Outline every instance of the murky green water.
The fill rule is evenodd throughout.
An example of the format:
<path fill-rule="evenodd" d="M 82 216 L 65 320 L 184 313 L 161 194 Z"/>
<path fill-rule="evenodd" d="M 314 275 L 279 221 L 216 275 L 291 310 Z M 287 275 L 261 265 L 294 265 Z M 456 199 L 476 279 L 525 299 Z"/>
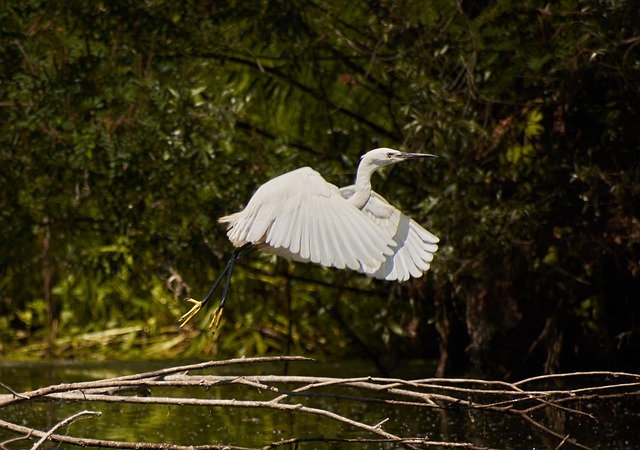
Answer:
<path fill-rule="evenodd" d="M 77 421 L 59 433 L 82 437 L 121 441 L 191 445 L 227 444 L 257 448 L 285 439 L 319 437 L 347 439 L 352 438 L 376 438 L 376 436 L 326 418 L 293 412 L 259 409 L 132 405 L 98 403 L 68 404 L 46 402 L 17 405 L 0 410 L 0 418 L 17 424 L 47 430 L 66 417 L 85 409 L 101 411 L 100 417 Z M 436 441 L 469 442 L 479 447 L 507 449 L 531 449 L 556 448 L 560 441 L 536 429 L 519 418 L 505 414 L 459 408 L 437 410 L 403 406 L 392 407 L 375 403 L 319 398 L 312 401 L 314 405 L 334 411 L 364 423 L 375 424 L 386 418 L 384 429 L 397 435 L 419 437 L 427 436 Z M 539 414 L 538 420 L 592 448 L 639 448 L 640 402 L 636 396 L 626 400 L 598 400 L 580 405 L 582 411 L 597 415 L 597 422 L 580 415 L 568 414 L 557 409 Z M 0 381 L 18 391 L 25 391 L 63 382 L 88 381 L 176 366 L 177 362 L 49 363 L 0 363 Z M 226 386 L 205 391 L 201 388 L 154 388 L 153 395 L 248 400 L 265 400 L 273 396 L 257 389 Z M 362 362 L 347 361 L 339 364 L 291 363 L 287 374 L 340 377 L 353 377 L 375 375 L 375 370 Z M 261 364 L 254 367 L 244 365 L 206 371 L 220 375 L 283 374 L 283 364 Z M 313 441 L 300 444 L 299 448 L 356 448 L 363 449 L 396 448 L 396 445 L 375 443 L 363 444 L 327 443 Z M 422 378 L 431 376 L 433 368 L 429 365 L 419 365 L 395 376 L 406 378 Z M 21 441 L 6 445 L 8 449 L 30 448 L 33 442 Z M 13 433 L 0 430 L 0 443 L 18 436 Z M 77 448 L 64 443 L 60 448 Z"/>

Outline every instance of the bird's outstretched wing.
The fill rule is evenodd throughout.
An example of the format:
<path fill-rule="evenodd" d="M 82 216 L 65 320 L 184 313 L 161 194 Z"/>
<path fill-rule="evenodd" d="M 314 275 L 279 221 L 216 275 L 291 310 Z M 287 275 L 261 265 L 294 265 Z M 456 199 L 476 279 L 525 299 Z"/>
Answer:
<path fill-rule="evenodd" d="M 389 233 L 385 231 L 366 214 L 349 203 L 341 194 L 337 187 L 329 183 L 316 171 L 308 167 L 303 167 L 270 180 L 257 190 L 243 211 L 218 219 L 222 223 L 228 224 L 227 236 L 237 248 L 249 242 L 257 245 L 261 250 L 298 261 L 318 263 L 326 267 L 347 268 L 370 274 L 379 270 L 393 252 L 392 248 L 396 246 Z"/>
<path fill-rule="evenodd" d="M 419 277 L 430 268 L 430 264 L 437 249 L 438 238 L 390 204 L 381 196 L 373 191 L 371 197 L 362 210 L 370 219 L 384 230 L 394 241 L 393 254 L 389 255 L 378 269 L 372 272 L 362 271 L 379 279 L 404 281 L 411 277 Z M 356 188 L 352 185 L 340 189 L 340 193 L 347 199 L 353 196 Z"/>

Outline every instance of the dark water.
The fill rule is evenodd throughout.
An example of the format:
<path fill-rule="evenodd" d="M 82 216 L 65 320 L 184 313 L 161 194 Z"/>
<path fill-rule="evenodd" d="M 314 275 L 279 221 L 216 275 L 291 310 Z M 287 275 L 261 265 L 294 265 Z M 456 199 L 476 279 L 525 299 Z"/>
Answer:
<path fill-rule="evenodd" d="M 202 445 L 225 444 L 257 448 L 292 437 L 312 439 L 319 437 L 345 439 L 378 437 L 356 428 L 322 417 L 294 412 L 259 409 L 132 405 L 98 403 L 70 404 L 43 402 L 17 405 L 0 409 L 0 418 L 21 425 L 47 430 L 66 417 L 83 410 L 101 411 L 102 416 L 78 421 L 57 433 L 81 437 L 121 441 L 186 445 Z M 306 404 L 331 410 L 366 424 L 375 424 L 388 417 L 384 425 L 386 431 L 406 437 L 428 437 L 433 441 L 468 442 L 476 446 L 503 449 L 554 449 L 561 442 L 513 415 L 459 408 L 440 410 L 324 398 L 320 398 Z M 581 411 L 594 414 L 598 421 L 552 408 L 533 415 L 535 419 L 591 448 L 640 449 L 640 402 L 637 395 L 625 400 L 595 400 L 579 405 Z M 156 362 L 62 363 L 0 363 L 0 381 L 18 391 L 25 391 L 63 382 L 89 381 L 177 366 L 177 362 Z M 153 395 L 248 400 L 268 400 L 273 394 L 243 387 L 226 386 L 205 391 L 200 388 L 154 388 Z M 339 377 L 354 377 L 375 375 L 375 370 L 363 362 L 348 361 L 336 364 L 290 363 L 288 374 Z M 283 374 L 284 367 L 280 364 L 261 364 L 254 366 L 234 366 L 206 372 L 219 375 Z M 356 448 L 361 449 L 396 448 L 396 445 L 377 443 L 341 443 L 313 440 L 299 444 L 299 448 Z M 431 377 L 433 369 L 430 365 L 417 365 L 395 375 L 406 379 Z M 34 443 L 25 440 L 5 445 L 9 449 L 30 448 Z M 0 429 L 0 443 L 18 436 Z M 78 448 L 63 443 L 59 448 Z M 566 443 L 560 448 L 577 448 Z"/>

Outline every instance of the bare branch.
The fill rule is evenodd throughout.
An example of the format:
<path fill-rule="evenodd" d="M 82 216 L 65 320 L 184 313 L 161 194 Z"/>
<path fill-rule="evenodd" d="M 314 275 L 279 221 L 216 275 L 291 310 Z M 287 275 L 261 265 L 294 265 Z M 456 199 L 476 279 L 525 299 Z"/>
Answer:
<path fill-rule="evenodd" d="M 99 416 L 102 414 L 100 412 L 90 411 L 81 411 L 63 420 L 57 424 L 53 427 L 41 437 L 39 441 L 35 443 L 31 450 L 36 450 L 42 446 L 58 429 L 68 425 L 79 419 L 83 418 L 87 418 L 89 416 Z"/>
<path fill-rule="evenodd" d="M 213 408 L 284 411 L 290 414 L 305 414 L 328 419 L 366 434 L 361 437 L 296 437 L 262 446 L 267 449 L 307 442 L 385 442 L 411 449 L 434 447 L 453 448 L 480 448 L 469 442 L 440 442 L 420 437 L 400 435 L 386 428 L 394 423 L 393 416 L 383 412 L 369 424 L 356 420 L 336 408 L 344 404 L 378 403 L 390 408 L 401 408 L 473 410 L 509 415 L 529 424 L 533 429 L 556 442 L 556 448 L 571 446 L 587 450 L 591 448 L 569 436 L 563 429 L 557 430 L 551 425 L 540 421 L 540 412 L 558 410 L 564 414 L 585 417 L 597 424 L 596 414 L 582 411 L 581 405 L 587 402 L 640 397 L 640 375 L 610 372 L 593 372 L 536 377 L 513 383 L 475 379 L 440 379 L 436 378 L 412 380 L 374 377 L 342 378 L 298 376 L 252 375 L 201 375 L 188 373 L 213 367 L 283 361 L 312 361 L 307 358 L 281 357 L 276 358 L 253 358 L 213 361 L 94 381 L 54 385 L 28 392 L 18 393 L 4 385 L 11 394 L 0 395 L 0 407 L 23 402 L 41 401 L 151 405 L 174 405 Z M 0 428 L 22 435 L 21 439 L 40 439 L 32 448 L 37 449 L 47 440 L 75 445 L 114 448 L 168 449 L 172 450 L 216 448 L 243 449 L 227 445 L 188 447 L 176 445 L 135 443 L 76 438 L 55 434 L 56 430 L 81 417 L 100 414 L 84 411 L 62 421 L 46 432 L 0 420 Z M 186 387 L 221 391 L 211 398 L 152 395 L 155 389 Z M 247 399 L 225 399 L 222 392 L 230 386 L 247 389 Z M 556 388 L 561 380 L 570 380 L 574 387 L 579 380 L 582 386 L 564 390 Z M 330 398 L 340 401 L 317 404 L 317 398 Z"/>

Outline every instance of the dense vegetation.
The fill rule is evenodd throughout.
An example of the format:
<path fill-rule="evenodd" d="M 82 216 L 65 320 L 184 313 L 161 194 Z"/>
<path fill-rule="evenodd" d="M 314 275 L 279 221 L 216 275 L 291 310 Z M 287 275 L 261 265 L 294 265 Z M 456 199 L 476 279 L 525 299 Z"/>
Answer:
<path fill-rule="evenodd" d="M 323 2 L 291 0 L 231 1 L 62 2 L 10 1 L 0 12 L 0 353 L 15 357 L 36 357 L 42 353 L 64 357 L 211 357 L 276 353 L 371 356 L 383 370 L 406 358 L 440 358 L 440 373 L 470 369 L 503 376 L 593 368 L 640 370 L 640 12 L 635 1 L 565 0 L 552 5 L 542 1 L 417 1 Z M 361 276 L 256 255 L 236 270 L 219 338 L 211 339 L 204 313 L 186 330 L 177 329 L 177 319 L 190 307 L 180 299 L 203 296 L 232 249 L 216 217 L 240 209 L 259 184 L 280 173 L 304 165 L 313 166 L 338 186 L 351 183 L 359 155 L 378 145 L 439 154 L 439 160 L 393 168 L 393 176 L 374 179 L 375 188 L 443 239 L 428 276 L 403 284 L 380 283 Z"/>

